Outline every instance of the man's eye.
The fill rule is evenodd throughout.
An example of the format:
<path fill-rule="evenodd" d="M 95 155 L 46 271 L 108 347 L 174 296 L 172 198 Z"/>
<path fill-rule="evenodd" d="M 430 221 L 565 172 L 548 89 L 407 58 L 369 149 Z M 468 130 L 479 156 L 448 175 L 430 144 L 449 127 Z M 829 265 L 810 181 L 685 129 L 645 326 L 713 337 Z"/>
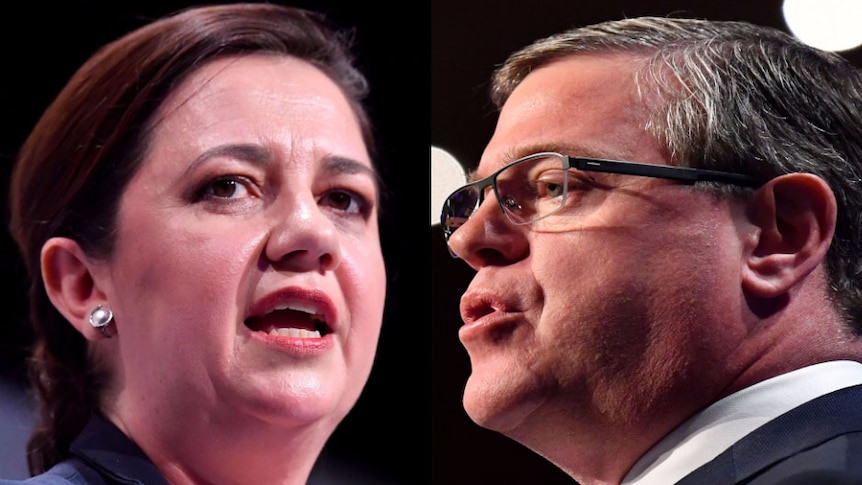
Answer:
<path fill-rule="evenodd" d="M 559 183 L 540 181 L 536 182 L 536 191 L 539 197 L 543 197 L 554 198 L 562 196 L 563 194 L 564 185 Z"/>

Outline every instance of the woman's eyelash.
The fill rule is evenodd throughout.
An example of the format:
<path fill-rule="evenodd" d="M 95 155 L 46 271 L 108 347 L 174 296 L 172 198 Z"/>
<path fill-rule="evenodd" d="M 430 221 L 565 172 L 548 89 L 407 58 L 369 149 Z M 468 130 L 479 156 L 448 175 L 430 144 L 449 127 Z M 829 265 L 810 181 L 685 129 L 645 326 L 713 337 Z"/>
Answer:
<path fill-rule="evenodd" d="M 333 188 L 326 191 L 321 198 L 322 201 L 326 201 L 328 206 L 346 213 L 355 214 L 359 214 L 366 218 L 369 214 L 373 206 L 373 202 L 358 192 L 350 189 L 340 188 Z"/>
<path fill-rule="evenodd" d="M 209 179 L 200 185 L 200 186 L 195 192 L 194 200 L 213 199 L 233 199 L 236 194 L 237 190 L 245 190 L 250 193 L 254 192 L 254 183 L 247 177 L 236 175 L 224 175 Z"/>
<path fill-rule="evenodd" d="M 196 203 L 200 202 L 216 204 L 220 206 L 251 202 L 254 197 L 263 197 L 263 189 L 258 182 L 247 176 L 233 174 L 210 177 L 198 185 L 192 193 L 191 200 Z M 317 197 L 317 203 L 322 207 L 341 217 L 359 217 L 366 219 L 372 214 L 377 200 L 366 196 L 365 190 L 347 185 L 333 185 L 325 188 Z"/>

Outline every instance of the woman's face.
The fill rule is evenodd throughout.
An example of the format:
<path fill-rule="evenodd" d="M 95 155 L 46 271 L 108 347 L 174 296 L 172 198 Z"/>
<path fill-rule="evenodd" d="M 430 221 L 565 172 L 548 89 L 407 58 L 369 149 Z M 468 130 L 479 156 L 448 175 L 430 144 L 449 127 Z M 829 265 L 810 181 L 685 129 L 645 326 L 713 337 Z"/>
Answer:
<path fill-rule="evenodd" d="M 324 441 L 357 400 L 372 367 L 382 319 L 386 282 L 377 224 L 378 183 L 355 116 L 342 92 L 326 75 L 308 63 L 288 57 L 258 55 L 217 60 L 203 67 L 176 89 L 157 113 L 150 148 L 120 202 L 116 252 L 96 273 L 96 280 L 115 316 L 116 336 L 105 342 L 114 376 L 108 401 L 108 415 L 145 448 L 169 444 L 188 454 L 208 440 L 226 439 L 238 445 L 261 442 L 254 433 L 277 433 L 284 444 L 293 436 L 303 436 L 309 449 Z"/>

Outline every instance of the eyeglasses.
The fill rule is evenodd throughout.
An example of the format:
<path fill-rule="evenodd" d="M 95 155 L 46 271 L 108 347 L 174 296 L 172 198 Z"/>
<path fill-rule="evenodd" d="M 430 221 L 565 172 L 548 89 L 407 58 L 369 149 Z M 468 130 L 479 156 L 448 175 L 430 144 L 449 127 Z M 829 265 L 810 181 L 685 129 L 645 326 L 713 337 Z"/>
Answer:
<path fill-rule="evenodd" d="M 457 228 L 466 222 L 483 202 L 487 186 L 492 186 L 501 210 L 513 224 L 522 225 L 533 223 L 554 214 L 564 207 L 570 178 L 568 170 L 590 171 L 652 177 L 691 183 L 699 181 L 709 181 L 751 187 L 760 185 L 751 176 L 734 173 L 674 166 L 567 156 L 554 152 L 541 152 L 524 157 L 508 164 L 489 176 L 461 187 L 448 196 L 444 202 L 440 222 L 446 242 Z"/>

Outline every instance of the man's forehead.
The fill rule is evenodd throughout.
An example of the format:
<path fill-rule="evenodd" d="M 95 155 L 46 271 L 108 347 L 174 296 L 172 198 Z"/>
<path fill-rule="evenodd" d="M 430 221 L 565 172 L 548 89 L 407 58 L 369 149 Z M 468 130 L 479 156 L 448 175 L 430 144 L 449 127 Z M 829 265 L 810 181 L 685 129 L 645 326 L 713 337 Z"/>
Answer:
<path fill-rule="evenodd" d="M 526 77 L 507 100 L 501 111 L 494 134 L 488 144 L 474 176 L 485 176 L 516 159 L 540 151 L 555 151 L 566 155 L 598 158 L 633 159 L 648 162 L 663 162 L 665 157 L 641 156 L 639 152 L 645 148 L 655 148 L 656 142 L 646 131 L 648 111 L 639 97 L 631 61 L 633 56 L 611 55 L 582 55 L 566 57 L 539 68 Z"/>

